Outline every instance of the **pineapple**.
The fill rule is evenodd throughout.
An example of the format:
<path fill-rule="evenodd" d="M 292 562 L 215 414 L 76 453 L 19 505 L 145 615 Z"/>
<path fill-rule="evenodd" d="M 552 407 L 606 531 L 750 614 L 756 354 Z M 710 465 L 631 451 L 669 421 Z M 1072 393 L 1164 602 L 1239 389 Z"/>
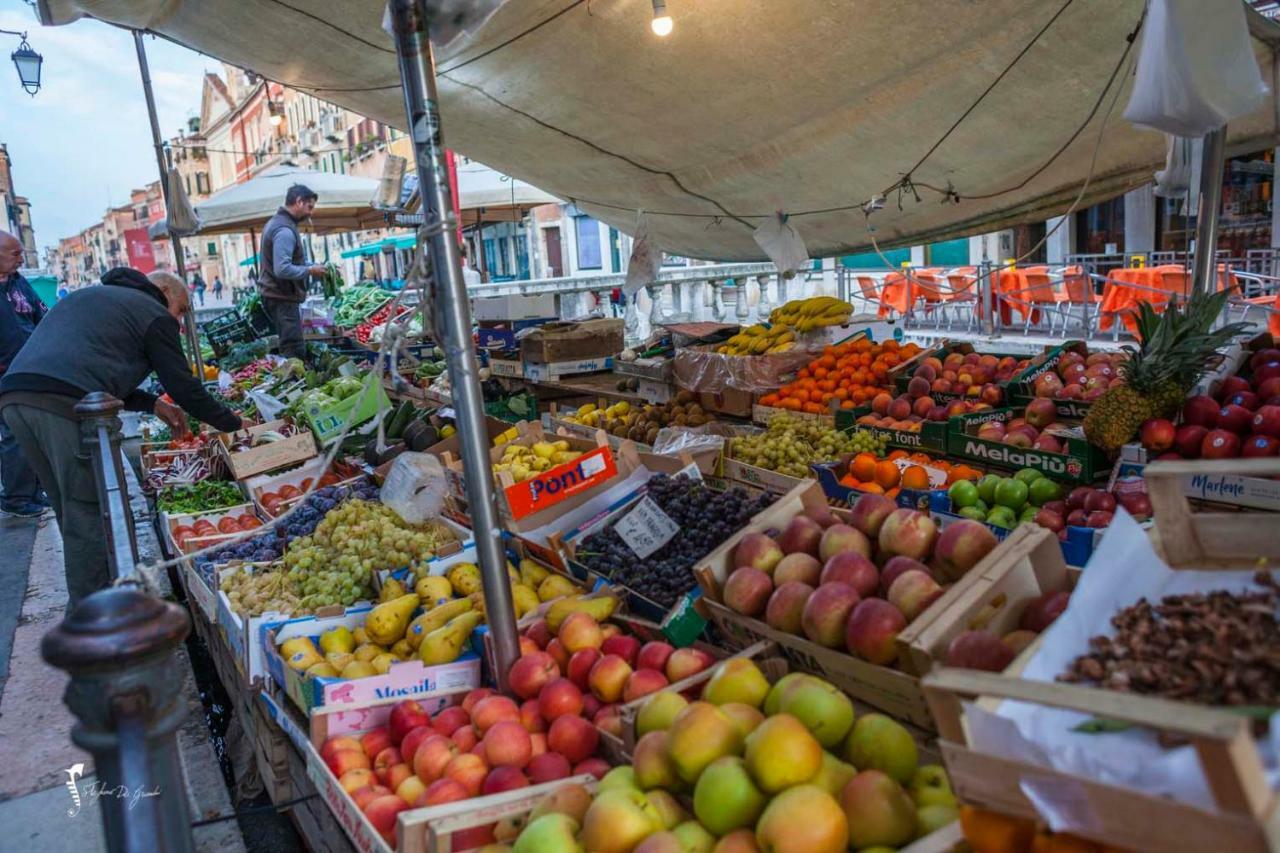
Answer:
<path fill-rule="evenodd" d="M 1083 423 L 1085 434 L 1091 443 L 1111 454 L 1134 437 L 1143 423 L 1152 418 L 1169 417 L 1175 412 L 1199 377 L 1215 361 L 1217 350 L 1248 327 L 1242 323 L 1234 323 L 1210 330 L 1225 305 L 1228 293 L 1219 292 L 1211 294 L 1195 294 L 1182 305 L 1170 303 L 1160 315 L 1147 303 L 1139 303 L 1137 322 L 1140 348 L 1124 347 L 1129 359 L 1119 368 L 1124 384 L 1109 390 L 1095 401 Z"/>

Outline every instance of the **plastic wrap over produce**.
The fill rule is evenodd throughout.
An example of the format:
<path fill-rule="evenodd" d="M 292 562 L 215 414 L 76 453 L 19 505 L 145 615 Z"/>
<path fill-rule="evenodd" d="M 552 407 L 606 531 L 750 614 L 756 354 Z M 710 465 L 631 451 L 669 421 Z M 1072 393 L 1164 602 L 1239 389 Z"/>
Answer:
<path fill-rule="evenodd" d="M 678 386 L 695 392 L 720 393 L 730 389 L 754 393 L 766 393 L 782 386 L 793 374 L 812 360 L 813 352 L 799 350 L 771 355 L 733 356 L 714 352 L 711 346 L 700 346 L 678 350 L 675 357 L 675 374 Z"/>

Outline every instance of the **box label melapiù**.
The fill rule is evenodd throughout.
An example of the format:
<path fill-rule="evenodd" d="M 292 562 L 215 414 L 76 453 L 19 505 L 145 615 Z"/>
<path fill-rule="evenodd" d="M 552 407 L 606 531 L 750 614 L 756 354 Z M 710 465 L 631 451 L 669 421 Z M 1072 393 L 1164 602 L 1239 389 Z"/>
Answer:
<path fill-rule="evenodd" d="M 1083 473 L 1083 464 L 1078 458 L 1023 448 L 962 436 L 963 446 L 958 454 L 999 466 L 1010 468 L 1034 468 L 1048 474 L 1080 479 Z"/>
<path fill-rule="evenodd" d="M 544 509 L 611 479 L 617 474 L 617 467 L 611 448 L 605 446 L 596 448 L 571 461 L 555 467 L 534 477 L 509 487 L 504 492 L 513 518 L 517 520 Z"/>

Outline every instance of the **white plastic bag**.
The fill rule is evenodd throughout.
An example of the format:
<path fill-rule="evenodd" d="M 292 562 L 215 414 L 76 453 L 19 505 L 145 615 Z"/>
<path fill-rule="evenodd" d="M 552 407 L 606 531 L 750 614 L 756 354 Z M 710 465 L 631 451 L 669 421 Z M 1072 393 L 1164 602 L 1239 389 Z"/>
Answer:
<path fill-rule="evenodd" d="M 637 218 L 637 227 L 633 239 L 633 243 L 625 281 L 622 289 L 628 300 L 642 288 L 656 280 L 662 264 L 662 250 L 649 233 L 647 217 L 640 211 Z"/>
<path fill-rule="evenodd" d="M 790 279 L 809 265 L 809 256 L 803 240 L 795 229 L 789 224 L 787 215 L 778 212 L 778 215 L 768 219 L 752 233 L 755 241 L 771 260 L 783 278 Z"/>
<path fill-rule="evenodd" d="M 1242 3 L 1237 0 L 1148 0 L 1134 87 L 1123 117 L 1132 123 L 1178 136 L 1199 137 L 1260 107 L 1269 93 L 1257 65 Z"/>
<path fill-rule="evenodd" d="M 1185 198 L 1191 185 L 1192 160 L 1191 153 L 1195 143 L 1200 141 L 1166 135 L 1167 152 L 1165 169 L 1154 172 L 1155 184 L 1153 192 L 1157 197 L 1180 199 Z"/>
<path fill-rule="evenodd" d="M 404 452 L 395 458 L 388 473 L 380 493 L 380 499 L 409 524 L 419 524 L 440 516 L 448 486 L 444 470 L 438 458 L 430 454 L 415 452 Z"/>

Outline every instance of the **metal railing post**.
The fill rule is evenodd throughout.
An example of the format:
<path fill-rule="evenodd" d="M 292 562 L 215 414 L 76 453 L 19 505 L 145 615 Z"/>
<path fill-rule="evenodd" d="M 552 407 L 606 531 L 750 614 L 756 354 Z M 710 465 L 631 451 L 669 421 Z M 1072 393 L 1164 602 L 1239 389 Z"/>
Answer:
<path fill-rule="evenodd" d="M 93 755 L 98 785 L 112 795 L 99 797 L 107 846 L 110 851 L 170 851 L 180 853 L 193 850 L 187 792 L 182 771 L 176 734 L 187 712 L 180 692 L 185 680 L 175 650 L 191 630 L 189 618 L 181 606 L 149 596 L 135 585 L 126 584 L 99 590 L 80 602 L 69 616 L 42 639 L 42 658 L 71 675 L 63 700 L 78 719 L 72 733 L 73 742 Z M 65 770 L 74 785 L 78 764 Z M 79 812 L 78 803 L 68 814 Z"/>
<path fill-rule="evenodd" d="M 120 400 L 104 392 L 94 392 L 85 396 L 74 408 L 80 419 L 81 439 L 86 453 L 92 461 L 111 574 L 113 578 L 127 578 L 136 574 L 137 558 L 136 532 L 131 512 L 120 450 L 121 424 L 118 414 L 124 406 Z"/>
<path fill-rule="evenodd" d="M 430 271 L 429 284 L 432 289 L 437 328 L 441 330 L 460 436 L 468 502 L 479 557 L 488 624 L 493 643 L 498 685 L 505 691 L 510 667 L 520 655 L 511 588 L 506 571 L 506 557 L 496 505 L 478 364 L 472 341 L 470 303 L 461 270 L 461 252 L 455 223 L 451 222 L 453 207 L 445 160 L 435 76 L 434 57 L 427 27 L 430 17 L 425 0 L 392 0 L 389 7 L 409 131 L 419 178 L 424 224 L 418 232 L 418 251 Z"/>

